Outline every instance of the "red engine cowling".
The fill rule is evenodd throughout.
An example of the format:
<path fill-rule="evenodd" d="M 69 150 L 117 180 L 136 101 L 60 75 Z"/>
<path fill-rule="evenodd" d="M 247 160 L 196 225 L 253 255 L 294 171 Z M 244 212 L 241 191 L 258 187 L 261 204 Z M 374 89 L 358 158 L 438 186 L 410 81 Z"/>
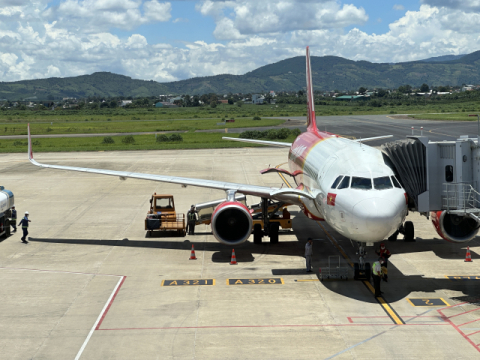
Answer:
<path fill-rule="evenodd" d="M 252 230 L 252 217 L 247 207 L 242 203 L 235 201 L 225 201 L 217 206 L 212 214 L 211 221 L 212 232 L 217 240 L 223 244 L 232 245 L 240 244 L 246 241 L 250 235 Z"/>
<path fill-rule="evenodd" d="M 467 216 L 460 216 L 452 214 L 449 214 L 445 211 L 438 211 L 436 212 L 431 212 L 432 222 L 438 234 L 444 239 L 450 242 L 459 243 L 467 242 L 473 239 L 478 234 L 478 225 L 475 220 Z"/>

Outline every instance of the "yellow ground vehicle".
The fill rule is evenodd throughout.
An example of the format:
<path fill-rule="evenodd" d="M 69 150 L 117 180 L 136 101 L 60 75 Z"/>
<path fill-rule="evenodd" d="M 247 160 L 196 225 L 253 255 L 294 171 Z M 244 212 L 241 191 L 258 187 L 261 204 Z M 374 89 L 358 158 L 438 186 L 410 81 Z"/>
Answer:
<path fill-rule="evenodd" d="M 159 194 L 154 193 L 150 200 L 150 209 L 147 214 L 145 221 L 145 231 L 146 229 L 151 237 L 154 231 L 165 231 L 176 232 L 178 236 L 186 236 L 185 219 L 185 214 L 181 213 L 176 213 L 173 195 Z"/>

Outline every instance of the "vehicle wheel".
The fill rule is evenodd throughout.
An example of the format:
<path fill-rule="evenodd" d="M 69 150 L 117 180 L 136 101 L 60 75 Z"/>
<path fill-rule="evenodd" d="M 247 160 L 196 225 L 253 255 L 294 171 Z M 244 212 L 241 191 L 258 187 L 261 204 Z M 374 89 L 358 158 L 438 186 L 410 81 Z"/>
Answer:
<path fill-rule="evenodd" d="M 359 274 L 359 265 L 358 263 L 354 263 L 354 280 L 358 280 Z"/>
<path fill-rule="evenodd" d="M 277 244 L 279 241 L 278 232 L 279 234 L 279 223 L 275 222 L 270 224 L 270 243 L 275 244 Z"/>
<path fill-rule="evenodd" d="M 388 241 L 396 241 L 399 233 L 398 229 L 397 231 L 388 238 Z"/>
<path fill-rule="evenodd" d="M 369 283 L 370 282 L 371 276 L 371 264 L 367 262 L 366 264 L 365 262 L 365 271 L 366 279 Z"/>
<path fill-rule="evenodd" d="M 262 244 L 262 239 L 263 235 L 262 226 L 261 224 L 255 224 L 253 230 L 254 244 L 258 244 L 256 245 Z"/>
<path fill-rule="evenodd" d="M 404 242 L 405 241 L 410 242 L 415 241 L 414 238 L 414 226 L 412 222 L 410 221 L 406 221 L 404 226 L 405 226 Z"/>

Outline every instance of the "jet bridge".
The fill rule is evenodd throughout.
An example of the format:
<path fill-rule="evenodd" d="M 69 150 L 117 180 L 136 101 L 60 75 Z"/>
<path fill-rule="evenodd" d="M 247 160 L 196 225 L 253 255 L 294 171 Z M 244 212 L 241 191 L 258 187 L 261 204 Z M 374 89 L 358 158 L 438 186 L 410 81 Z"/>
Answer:
<path fill-rule="evenodd" d="M 430 216 L 438 234 L 448 241 L 457 242 L 466 242 L 476 237 L 480 223 L 480 137 L 470 138 L 465 135 L 454 141 L 443 141 L 433 142 L 424 136 L 410 136 L 403 140 L 382 144 L 381 149 L 385 156 L 385 160 L 392 168 L 408 194 L 410 211 L 417 211 L 429 218 Z"/>

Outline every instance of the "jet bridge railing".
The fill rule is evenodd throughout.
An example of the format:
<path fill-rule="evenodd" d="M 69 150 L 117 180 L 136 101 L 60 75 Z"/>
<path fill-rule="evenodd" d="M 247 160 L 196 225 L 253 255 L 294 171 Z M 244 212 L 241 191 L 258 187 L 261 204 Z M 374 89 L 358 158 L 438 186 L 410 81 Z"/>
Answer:
<path fill-rule="evenodd" d="M 469 183 L 443 183 L 444 189 L 442 199 L 442 209 L 454 214 L 480 213 L 480 193 L 475 190 Z"/>

